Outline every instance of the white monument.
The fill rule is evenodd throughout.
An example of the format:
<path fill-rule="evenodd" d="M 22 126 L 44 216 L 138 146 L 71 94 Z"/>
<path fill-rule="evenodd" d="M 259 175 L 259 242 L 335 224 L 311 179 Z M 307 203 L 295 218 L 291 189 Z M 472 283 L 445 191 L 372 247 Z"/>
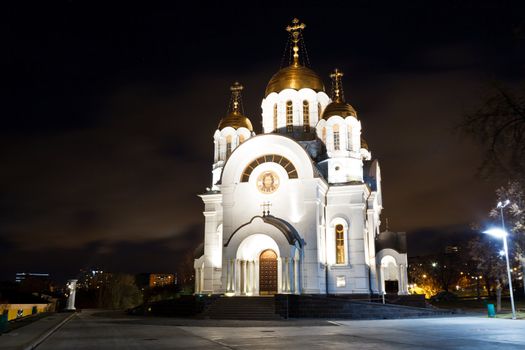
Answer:
<path fill-rule="evenodd" d="M 386 291 L 401 294 L 407 294 L 406 252 L 384 244 L 381 251 L 376 251 L 376 240 L 380 235 L 380 215 L 383 208 L 380 168 L 362 137 L 362 126 L 355 109 L 345 101 L 342 82 L 343 73 L 336 69 L 332 75 L 332 97 L 328 96 L 321 78 L 307 66 L 302 33 L 305 26 L 295 19 L 288 28 L 293 54 L 288 66 L 279 70 L 268 83 L 261 103 L 263 135 L 255 135 L 251 122 L 244 114 L 241 96 L 242 86 L 237 83 L 233 85 L 229 113 L 220 122 L 214 134 L 214 158 L 211 187 L 203 194 L 205 225 L 204 242 L 194 261 L 196 294 L 263 295 L 281 293 L 306 294 L 381 294 Z"/>
<path fill-rule="evenodd" d="M 66 285 L 68 290 L 68 296 L 66 310 L 72 310 L 70 311 L 76 310 L 75 306 L 76 286 L 78 280 L 76 279 L 69 279 Z"/>

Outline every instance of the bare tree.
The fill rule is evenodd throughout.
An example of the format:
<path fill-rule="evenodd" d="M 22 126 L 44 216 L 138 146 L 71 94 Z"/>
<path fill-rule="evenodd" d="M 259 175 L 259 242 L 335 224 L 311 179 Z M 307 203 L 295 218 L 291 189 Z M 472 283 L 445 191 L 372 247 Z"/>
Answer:
<path fill-rule="evenodd" d="M 503 175 L 510 179 L 525 179 L 525 91 L 515 92 L 497 86 L 494 92 L 488 97 L 479 109 L 466 115 L 459 126 L 460 131 L 478 142 L 483 152 L 484 159 L 480 169 L 480 174 L 485 177 L 490 177 L 496 175 Z"/>

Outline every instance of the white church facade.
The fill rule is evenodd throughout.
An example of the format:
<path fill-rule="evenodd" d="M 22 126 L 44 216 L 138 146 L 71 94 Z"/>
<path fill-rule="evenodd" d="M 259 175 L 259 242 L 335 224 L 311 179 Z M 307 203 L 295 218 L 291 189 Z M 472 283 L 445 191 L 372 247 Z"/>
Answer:
<path fill-rule="evenodd" d="M 407 257 L 404 236 L 391 232 L 380 233 L 380 218 L 383 207 L 380 168 L 362 137 L 361 123 L 354 108 L 345 101 L 342 85 L 342 72 L 336 69 L 332 75 L 332 96 L 327 95 L 322 79 L 302 61 L 302 32 L 305 26 L 295 19 L 288 28 L 293 54 L 290 65 L 279 70 L 268 83 L 262 102 L 262 134 L 255 135 L 251 122 L 244 114 L 241 97 L 242 85 L 233 84 L 229 114 L 221 120 L 214 136 L 214 163 L 212 169 L 212 185 L 203 195 L 205 227 L 203 246 L 194 260 L 196 293 L 253 296 L 279 294 L 380 294 L 386 292 L 407 294 Z"/>

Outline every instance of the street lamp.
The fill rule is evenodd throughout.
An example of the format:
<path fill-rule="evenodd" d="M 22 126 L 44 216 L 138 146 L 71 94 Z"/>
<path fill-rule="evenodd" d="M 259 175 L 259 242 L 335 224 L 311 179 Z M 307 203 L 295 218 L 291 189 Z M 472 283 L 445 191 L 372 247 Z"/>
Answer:
<path fill-rule="evenodd" d="M 512 314 L 512 319 L 514 320 L 516 319 L 516 315 L 514 303 L 512 283 L 511 273 L 509 261 L 508 252 L 507 237 L 508 235 L 505 229 L 503 214 L 503 209 L 510 203 L 509 199 L 504 202 L 498 202 L 497 208 L 501 210 L 502 228 L 494 228 L 484 231 L 484 233 L 489 234 L 495 237 L 499 238 L 503 240 L 504 250 L 506 261 L 507 270 L 511 302 Z"/>

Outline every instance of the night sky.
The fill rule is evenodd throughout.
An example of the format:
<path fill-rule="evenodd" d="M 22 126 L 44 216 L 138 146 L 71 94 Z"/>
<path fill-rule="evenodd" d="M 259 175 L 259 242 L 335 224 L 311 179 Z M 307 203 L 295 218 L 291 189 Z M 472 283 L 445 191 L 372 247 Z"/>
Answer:
<path fill-rule="evenodd" d="M 373 157 L 380 160 L 383 180 L 384 218 L 388 218 L 391 230 L 409 232 L 409 255 L 425 253 L 439 241 L 467 230 L 470 223 L 486 219 L 488 210 L 494 205 L 496 183 L 482 180 L 475 176 L 482 157 L 475 144 L 454 130 L 464 113 L 474 110 L 495 84 L 514 87 L 525 77 L 525 7 L 518 1 L 444 1 L 382 4 L 374 1 L 320 2 L 315 6 L 277 7 L 277 3 L 260 2 L 252 7 L 211 7 L 194 1 L 192 7 L 172 3 L 171 7 L 84 1 L 20 2 L 17 7 L 4 8 L 3 70 L 2 81 L 5 86 L 0 131 L 0 279 L 13 280 L 16 271 L 49 272 L 57 279 L 74 277 L 81 267 L 98 267 L 121 272 L 170 272 L 203 238 L 203 206 L 197 195 L 210 186 L 214 130 L 228 108 L 229 86 L 238 79 L 244 86 L 244 107 L 258 134 L 261 130 L 260 105 L 267 82 L 280 67 L 287 38 L 285 28 L 294 16 L 306 23 L 305 40 L 312 68 L 330 85 L 328 75 L 335 66 L 344 71 L 345 97 L 356 109 Z"/>

